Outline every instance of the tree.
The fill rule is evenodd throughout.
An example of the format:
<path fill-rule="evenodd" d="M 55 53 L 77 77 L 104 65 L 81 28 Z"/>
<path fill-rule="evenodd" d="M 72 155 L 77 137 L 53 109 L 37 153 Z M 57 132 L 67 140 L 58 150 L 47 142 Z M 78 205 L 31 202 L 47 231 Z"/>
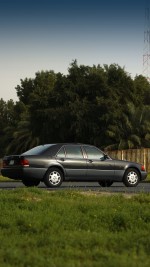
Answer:
<path fill-rule="evenodd" d="M 107 76 L 105 71 L 100 65 L 91 67 L 82 65 L 78 66 L 76 61 L 71 64 L 71 66 L 69 69 L 69 73 L 67 77 L 68 82 L 68 86 L 67 91 L 70 98 L 69 102 L 70 110 L 71 114 L 73 118 L 71 131 L 75 132 L 75 140 L 82 142 L 94 143 L 95 145 L 104 146 L 106 141 L 106 137 L 105 133 L 110 120 L 112 120 L 115 115 L 116 117 L 116 112 L 118 105 L 115 96 L 114 92 L 107 83 Z"/>
<path fill-rule="evenodd" d="M 37 144 L 57 142 L 81 142 L 95 144 L 102 148 L 107 147 L 124 148 L 145 146 L 149 146 L 149 108 L 150 86 L 143 76 L 138 76 L 133 80 L 127 72 L 117 64 L 92 66 L 78 65 L 76 60 L 70 64 L 67 75 L 50 71 L 45 71 L 37 72 L 34 79 L 29 79 L 21 80 L 21 84 L 16 87 L 19 100 L 11 109 L 11 102 L 8 109 L 14 112 L 8 112 L 9 118 L 5 119 L 6 123 L 5 134 L 8 146 L 8 151 L 23 151 Z M 3 102 L 0 106 L 5 106 Z M 148 105 L 147 109 L 144 105 Z"/>
<path fill-rule="evenodd" d="M 136 104 L 135 105 L 139 103 L 135 97 L 136 90 L 132 79 L 130 75 L 122 68 L 119 65 L 115 64 L 111 64 L 110 66 L 106 65 L 104 65 L 105 71 L 106 71 L 107 79 L 108 86 L 109 86 L 116 96 L 118 103 L 120 103 L 120 110 L 126 110 L 126 104 L 128 104 L 128 102 L 132 102 Z"/>
<path fill-rule="evenodd" d="M 22 153 L 32 147 L 39 145 L 39 139 L 37 136 L 33 136 L 33 133 L 30 121 L 30 116 L 27 109 L 21 115 L 20 120 L 19 120 L 16 128 L 15 128 L 11 137 L 11 141 L 8 145 L 6 151 L 7 154 L 11 154 L 11 153 L 15 154 L 19 154 Z M 8 126 L 6 129 L 6 132 L 10 131 L 10 129 Z"/>
<path fill-rule="evenodd" d="M 115 125 L 111 124 L 107 130 L 107 134 L 111 140 L 113 140 L 112 144 L 106 147 L 107 150 L 122 149 L 129 149 L 146 147 L 150 147 L 150 107 L 143 106 L 143 108 L 134 106 L 133 103 L 128 103 L 128 108 L 127 113 L 122 114 L 122 120 L 116 123 Z"/>
<path fill-rule="evenodd" d="M 1 97 L 0 102 L 0 154 L 1 158 L 3 156 L 5 152 L 5 148 L 10 141 L 10 139 L 9 138 L 12 133 L 13 132 L 9 132 L 9 135 L 6 134 L 6 128 L 8 127 L 12 129 L 16 124 L 16 118 L 15 105 L 13 101 L 14 100 L 4 101 Z"/>
<path fill-rule="evenodd" d="M 30 103 L 30 96 L 31 94 L 34 90 L 34 79 L 27 79 L 27 78 L 23 80 L 21 78 L 20 82 L 21 80 L 21 85 L 17 85 L 15 89 L 16 89 L 17 93 L 17 95 L 20 101 L 27 105 Z"/>
<path fill-rule="evenodd" d="M 140 105 L 150 105 L 150 84 L 146 78 L 144 76 L 140 75 L 138 76 L 136 76 L 134 80 L 135 92 L 135 97 L 137 101 L 139 104 Z"/>

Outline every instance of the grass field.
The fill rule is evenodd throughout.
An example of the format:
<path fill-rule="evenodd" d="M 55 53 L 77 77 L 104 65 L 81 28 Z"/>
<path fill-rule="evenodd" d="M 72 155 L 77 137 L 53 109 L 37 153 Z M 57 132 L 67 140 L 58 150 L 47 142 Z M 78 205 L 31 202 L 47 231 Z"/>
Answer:
<path fill-rule="evenodd" d="M 66 191 L 49 191 L 36 188 L 22 188 L 13 190 L 0 190 L 0 212 L 1 216 L 0 221 L 0 266 L 3 267 L 63 267 L 117 267 L 115 266 L 124 267 L 150 267 L 150 194 L 127 195 L 115 194 L 116 195 L 88 192 L 79 192 L 70 190 Z"/>
<path fill-rule="evenodd" d="M 13 180 L 6 177 L 4 177 L 0 175 L 0 182 L 1 182 L 5 181 L 3 182 L 8 181 L 13 181 Z"/>

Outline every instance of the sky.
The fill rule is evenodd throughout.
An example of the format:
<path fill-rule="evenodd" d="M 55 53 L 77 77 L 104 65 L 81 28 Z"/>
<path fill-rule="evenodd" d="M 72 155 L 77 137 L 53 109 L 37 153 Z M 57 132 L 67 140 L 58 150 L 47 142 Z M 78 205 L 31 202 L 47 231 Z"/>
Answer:
<path fill-rule="evenodd" d="M 71 62 L 76 59 L 79 65 L 87 65 L 91 66 L 99 64 L 102 66 L 105 64 L 117 64 L 125 69 L 133 78 L 137 75 L 142 74 L 143 68 L 144 30 L 144 25 L 145 17 L 144 15 L 146 3 L 142 0 L 49 0 L 0 0 L 0 96 L 5 102 L 12 98 L 15 102 L 18 100 L 15 87 L 21 84 L 20 79 L 30 78 L 34 78 L 36 72 L 40 71 L 53 70 L 57 73 L 60 72 L 66 75 Z"/>

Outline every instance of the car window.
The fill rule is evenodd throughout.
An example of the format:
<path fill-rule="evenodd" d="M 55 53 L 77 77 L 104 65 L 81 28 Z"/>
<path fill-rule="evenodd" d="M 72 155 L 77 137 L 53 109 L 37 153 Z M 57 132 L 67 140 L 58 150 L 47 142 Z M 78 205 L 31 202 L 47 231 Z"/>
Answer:
<path fill-rule="evenodd" d="M 65 156 L 64 148 L 62 147 L 57 154 L 57 157 L 61 157 L 64 158 Z"/>
<path fill-rule="evenodd" d="M 48 144 L 44 145 L 40 145 L 33 148 L 21 154 L 24 155 L 39 155 L 47 151 L 50 147 L 54 146 L 54 144 Z"/>
<path fill-rule="evenodd" d="M 104 154 L 98 149 L 96 147 L 88 146 L 84 146 L 84 148 L 86 152 L 88 159 L 98 159 L 96 160 L 103 159 L 104 158 Z"/>
<path fill-rule="evenodd" d="M 78 159 L 76 158 L 80 159 L 84 157 L 83 156 L 82 151 L 80 146 L 72 145 L 69 145 L 65 146 L 66 153 L 66 157 L 69 158 L 75 158 Z"/>

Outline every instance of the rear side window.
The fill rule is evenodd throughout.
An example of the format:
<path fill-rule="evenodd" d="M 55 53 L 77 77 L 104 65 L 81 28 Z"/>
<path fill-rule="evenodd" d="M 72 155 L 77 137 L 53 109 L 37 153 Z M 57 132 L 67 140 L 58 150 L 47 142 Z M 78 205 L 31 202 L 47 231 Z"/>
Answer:
<path fill-rule="evenodd" d="M 82 151 L 80 146 L 66 145 L 68 146 L 65 146 L 66 153 L 66 157 L 68 158 L 83 159 L 83 156 Z"/>
<path fill-rule="evenodd" d="M 64 148 L 62 147 L 57 154 L 57 157 L 59 157 L 62 158 L 60 157 L 64 158 L 65 156 Z"/>
<path fill-rule="evenodd" d="M 42 154 L 52 146 L 54 145 L 46 144 L 48 145 L 43 145 L 37 146 L 23 153 L 22 155 L 41 155 Z"/>

